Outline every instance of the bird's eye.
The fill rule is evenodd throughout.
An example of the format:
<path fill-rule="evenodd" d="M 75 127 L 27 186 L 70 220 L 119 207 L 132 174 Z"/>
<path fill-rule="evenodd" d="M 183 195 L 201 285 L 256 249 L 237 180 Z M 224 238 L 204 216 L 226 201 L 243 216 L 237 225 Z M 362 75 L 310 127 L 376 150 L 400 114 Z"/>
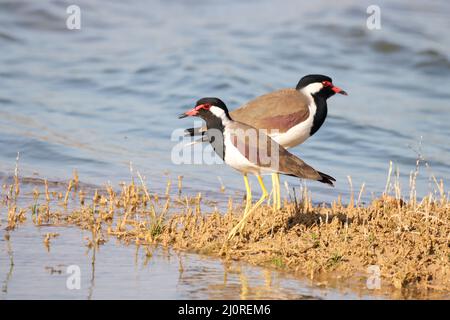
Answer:
<path fill-rule="evenodd" d="M 200 104 L 194 108 L 198 111 L 202 109 L 207 110 L 208 110 L 212 107 L 211 106 L 210 104 Z"/>
<path fill-rule="evenodd" d="M 322 83 L 324 87 L 327 87 L 332 85 L 332 83 L 328 81 L 323 81 Z"/>

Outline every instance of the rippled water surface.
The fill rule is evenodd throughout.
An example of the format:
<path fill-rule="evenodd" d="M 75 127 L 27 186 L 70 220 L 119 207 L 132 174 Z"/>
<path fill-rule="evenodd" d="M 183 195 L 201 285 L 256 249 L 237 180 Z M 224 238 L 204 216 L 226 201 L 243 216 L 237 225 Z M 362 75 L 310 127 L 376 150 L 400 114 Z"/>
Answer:
<path fill-rule="evenodd" d="M 316 136 L 292 150 L 313 166 L 337 178 L 335 189 L 308 182 L 315 202 L 330 202 L 340 194 L 349 199 L 347 176 L 351 176 L 355 189 L 365 183 L 365 200 L 383 191 L 390 159 L 399 166 L 403 188 L 407 189 L 409 172 L 414 169 L 418 151 L 427 161 L 431 169 L 421 171 L 419 189 L 422 194 L 431 190 L 430 173 L 447 183 L 450 177 L 450 111 L 450 34 L 450 4 L 446 1 L 378 1 L 381 11 L 381 30 L 368 30 L 366 25 L 368 1 L 311 2 L 291 1 L 123 1 L 76 1 L 81 9 L 81 31 L 71 31 L 66 28 L 66 8 L 72 1 L 10 1 L 0 0 L 0 170 L 2 179 L 12 175 L 16 156 L 19 151 L 21 176 L 64 181 L 77 169 L 82 181 L 96 185 L 130 179 L 129 162 L 146 177 L 153 192 L 163 190 L 168 176 L 173 178 L 183 174 L 186 193 L 206 192 L 207 198 L 224 201 L 230 196 L 242 196 L 244 187 L 240 175 L 224 165 L 176 165 L 171 160 L 171 149 L 180 142 L 171 138 L 173 130 L 193 125 L 192 120 L 178 120 L 177 115 L 203 96 L 219 96 L 231 109 L 261 94 L 280 88 L 295 86 L 300 77 L 311 72 L 331 75 L 335 84 L 345 89 L 350 95 L 330 98 L 328 119 Z M 176 257 L 168 261 L 160 251 L 148 266 L 133 263 L 135 250 L 109 244 L 98 255 L 95 291 L 82 290 L 77 297 L 116 297 L 117 292 L 109 289 L 110 274 L 129 297 L 206 298 L 226 296 L 229 287 L 223 284 L 223 268 L 219 262 L 192 256 L 183 257 L 197 267 L 179 275 Z M 55 240 L 55 250 L 48 254 L 42 251 L 42 244 L 32 240 L 43 232 L 26 227 L 14 234 L 15 270 L 8 276 L 7 242 L 3 239 L 0 250 L 1 271 L 8 279 L 8 289 L 1 297 L 37 297 L 35 291 L 27 289 L 30 281 L 48 297 L 69 297 L 71 293 L 56 290 L 58 273 L 49 274 L 44 267 L 48 258 L 51 266 L 71 264 L 69 260 L 84 256 L 80 231 L 69 229 L 66 236 Z M 281 276 L 279 289 L 264 291 L 267 297 L 321 296 L 293 280 Z M 250 269 L 253 287 L 264 286 L 264 277 L 258 280 L 256 274 L 266 271 Z M 151 280 L 165 285 L 158 295 L 149 288 Z M 299 186 L 299 180 L 288 178 L 290 186 Z M 225 193 L 220 193 L 219 176 L 226 188 Z M 240 286 L 239 281 L 232 277 L 230 286 Z M 204 286 L 193 280 L 197 277 L 205 281 Z M 87 273 L 91 265 L 86 259 L 84 266 Z M 31 272 L 39 276 L 26 277 Z"/>

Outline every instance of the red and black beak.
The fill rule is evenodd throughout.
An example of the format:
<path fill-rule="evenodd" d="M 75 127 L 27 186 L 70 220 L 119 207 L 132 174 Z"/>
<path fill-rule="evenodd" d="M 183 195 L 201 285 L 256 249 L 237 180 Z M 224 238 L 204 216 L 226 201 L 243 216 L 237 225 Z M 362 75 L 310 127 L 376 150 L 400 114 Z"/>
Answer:
<path fill-rule="evenodd" d="M 344 95 L 348 95 L 347 92 L 336 86 L 332 85 L 331 88 L 335 93 L 338 93 Z"/>
<path fill-rule="evenodd" d="M 199 105 L 198 105 L 192 109 L 180 115 L 179 114 L 179 119 L 181 119 L 190 116 L 195 116 L 200 112 L 198 111 L 202 109 L 209 110 L 210 106 L 209 104 L 201 104 Z"/>
<path fill-rule="evenodd" d="M 180 119 L 190 116 L 194 116 L 198 114 L 198 110 L 195 108 L 192 109 L 184 113 L 180 114 L 178 118 Z"/>

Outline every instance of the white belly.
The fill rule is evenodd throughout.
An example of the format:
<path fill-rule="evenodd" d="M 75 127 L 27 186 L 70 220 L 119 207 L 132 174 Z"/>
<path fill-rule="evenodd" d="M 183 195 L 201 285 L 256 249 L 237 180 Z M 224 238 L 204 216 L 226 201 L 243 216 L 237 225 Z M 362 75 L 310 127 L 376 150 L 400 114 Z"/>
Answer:
<path fill-rule="evenodd" d="M 283 133 L 279 133 L 277 134 L 271 135 L 272 138 L 286 149 L 291 148 L 303 143 L 307 139 L 310 137 L 310 132 L 313 125 L 315 110 L 313 115 L 310 111 L 310 116 L 303 122 L 291 128 L 287 131 Z"/>
<path fill-rule="evenodd" d="M 237 170 L 243 173 L 262 174 L 269 174 L 275 172 L 272 168 L 268 167 L 260 167 L 254 164 L 247 159 L 231 142 L 229 133 L 225 129 L 224 133 L 225 155 L 224 162 L 228 165 Z"/>
<path fill-rule="evenodd" d="M 224 160 L 226 164 L 230 166 L 235 169 L 244 173 L 252 173 L 256 174 L 259 173 L 259 168 L 248 160 L 245 156 L 241 154 L 239 150 L 231 143 L 229 135 L 224 131 L 225 154 Z"/>

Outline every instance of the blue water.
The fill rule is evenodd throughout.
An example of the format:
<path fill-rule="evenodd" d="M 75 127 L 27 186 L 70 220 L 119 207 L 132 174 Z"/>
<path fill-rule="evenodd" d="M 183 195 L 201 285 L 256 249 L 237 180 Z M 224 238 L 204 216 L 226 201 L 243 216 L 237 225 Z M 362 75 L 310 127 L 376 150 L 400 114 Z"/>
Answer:
<path fill-rule="evenodd" d="M 199 97 L 216 96 L 224 100 L 231 109 L 259 95 L 281 88 L 295 86 L 300 77 L 309 73 L 322 73 L 332 77 L 335 84 L 347 91 L 349 96 L 337 96 L 329 99 L 329 115 L 324 125 L 313 138 L 291 150 L 314 167 L 337 178 L 336 188 L 329 188 L 314 182 L 307 182 L 315 202 L 331 202 L 341 193 L 346 201 L 350 198 L 347 176 L 351 176 L 356 191 L 365 182 L 364 201 L 384 192 L 389 160 L 400 167 L 402 187 L 407 194 L 409 172 L 414 169 L 418 150 L 432 169 L 421 168 L 418 185 L 422 195 L 434 189 L 429 180 L 430 173 L 448 183 L 450 176 L 450 111 L 450 34 L 450 4 L 446 1 L 378 1 L 381 11 L 381 30 L 369 30 L 366 25 L 368 1 L 316 1 L 309 3 L 297 1 L 114 1 L 105 2 L 77 1 L 81 9 L 81 30 L 66 29 L 67 7 L 72 1 L 4 1 L 0 3 L 0 174 L 5 179 L 13 174 L 16 155 L 20 151 L 20 173 L 22 177 L 38 177 L 65 182 L 76 168 L 83 182 L 100 185 L 110 181 L 114 184 L 130 178 L 130 160 L 134 169 L 145 176 L 152 192 L 163 191 L 168 178 L 184 175 L 184 192 L 191 194 L 202 192 L 210 199 L 224 201 L 230 196 L 241 197 L 244 190 L 240 175 L 224 165 L 175 165 L 171 160 L 171 150 L 179 142 L 170 140 L 173 130 L 191 126 L 194 120 L 178 120 L 177 115 L 192 106 Z M 286 178 L 290 186 L 298 188 L 301 184 L 297 179 Z M 226 188 L 224 193 L 220 193 L 219 176 Z"/>

